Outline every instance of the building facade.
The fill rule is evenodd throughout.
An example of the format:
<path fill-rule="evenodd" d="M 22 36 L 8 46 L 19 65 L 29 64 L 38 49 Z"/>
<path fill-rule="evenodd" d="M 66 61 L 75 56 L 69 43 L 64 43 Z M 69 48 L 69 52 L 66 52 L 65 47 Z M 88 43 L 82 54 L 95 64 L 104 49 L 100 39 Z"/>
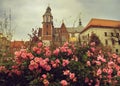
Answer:
<path fill-rule="evenodd" d="M 119 53 L 120 55 L 120 21 L 109 20 L 101 19 L 91 19 L 91 20 L 85 28 L 81 31 L 81 35 L 80 35 L 82 43 L 88 43 L 90 39 L 91 34 L 94 33 L 98 36 L 101 42 L 104 46 L 109 46 L 112 50 L 112 52 Z"/>

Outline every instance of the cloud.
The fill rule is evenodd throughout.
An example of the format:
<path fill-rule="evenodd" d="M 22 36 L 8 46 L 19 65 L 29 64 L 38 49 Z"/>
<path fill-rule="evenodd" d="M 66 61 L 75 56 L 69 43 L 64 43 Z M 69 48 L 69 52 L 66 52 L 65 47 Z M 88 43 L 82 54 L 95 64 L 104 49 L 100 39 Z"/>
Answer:
<path fill-rule="evenodd" d="M 3 14 L 5 10 L 7 10 L 11 9 L 12 13 L 13 25 L 12 23 L 13 28 L 16 28 L 14 38 L 12 38 L 18 40 L 24 39 L 22 40 L 26 39 L 25 40 L 29 38 L 27 34 L 30 33 L 31 33 L 31 29 L 34 28 L 42 27 L 42 23 L 43 19 L 42 17 L 45 12 L 48 5 L 49 4 L 52 10 L 52 14 L 54 19 L 54 26 L 59 28 L 63 19 L 67 27 L 68 26 L 73 26 L 73 22 L 76 21 L 77 21 L 76 24 L 77 26 L 79 16 L 81 16 L 84 27 L 88 22 L 89 22 L 91 18 L 103 18 L 116 20 L 120 20 L 120 10 L 119 12 L 120 7 L 119 5 L 120 1 L 118 0 L 33 0 L 1 0 L 0 5 L 0 17 L 4 17 L 1 15 Z M 81 11 L 81 15 L 80 14 Z"/>

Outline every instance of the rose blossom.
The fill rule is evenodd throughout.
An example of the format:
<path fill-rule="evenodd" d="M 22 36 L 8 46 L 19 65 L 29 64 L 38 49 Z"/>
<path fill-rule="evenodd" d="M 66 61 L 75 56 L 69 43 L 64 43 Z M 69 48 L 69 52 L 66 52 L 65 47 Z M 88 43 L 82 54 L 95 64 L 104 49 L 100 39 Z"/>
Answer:
<path fill-rule="evenodd" d="M 64 72 L 63 70 L 63 75 L 69 75 L 70 73 L 70 71 L 69 70 L 65 70 Z"/>
<path fill-rule="evenodd" d="M 62 67 L 63 65 L 64 67 L 69 64 L 69 60 L 65 60 L 63 59 Z"/>
<path fill-rule="evenodd" d="M 41 76 L 45 79 L 48 77 L 46 76 L 48 75 L 44 74 Z"/>
<path fill-rule="evenodd" d="M 117 61 L 120 65 L 120 57 L 119 58 L 118 56 Z"/>
<path fill-rule="evenodd" d="M 48 65 L 46 65 L 45 68 L 46 71 L 50 71 L 51 69 L 52 68 Z"/>
<path fill-rule="evenodd" d="M 118 56 L 116 54 L 113 54 L 112 56 L 115 60 Z"/>
<path fill-rule="evenodd" d="M 70 73 L 69 77 L 71 78 L 69 79 L 74 79 L 75 78 L 75 74 L 74 73 Z"/>
<path fill-rule="evenodd" d="M 39 48 L 38 47 L 33 47 L 32 49 L 35 53 Z"/>
<path fill-rule="evenodd" d="M 95 52 L 95 48 L 93 47 L 91 47 L 91 51 L 94 52 Z"/>
<path fill-rule="evenodd" d="M 89 82 L 89 78 L 87 76 L 85 79 L 85 83 L 88 83 Z"/>
<path fill-rule="evenodd" d="M 27 59 L 27 53 L 22 53 L 21 56 L 23 59 Z"/>
<path fill-rule="evenodd" d="M 63 46 L 64 47 L 66 47 L 70 44 L 67 42 L 65 42 Z"/>
<path fill-rule="evenodd" d="M 34 60 L 36 63 L 39 63 L 40 59 L 39 57 L 35 57 Z"/>
<path fill-rule="evenodd" d="M 19 51 L 17 51 L 14 53 L 16 57 L 19 57 L 21 54 L 21 52 Z"/>
<path fill-rule="evenodd" d="M 61 52 L 67 52 L 67 48 L 66 47 L 62 47 L 60 48 Z"/>
<path fill-rule="evenodd" d="M 95 42 L 91 42 L 93 43 L 90 43 L 90 46 L 95 46 Z"/>
<path fill-rule="evenodd" d="M 51 56 L 51 51 L 49 50 L 48 49 L 45 53 L 45 54 L 47 57 Z"/>
<path fill-rule="evenodd" d="M 87 51 L 87 56 L 90 57 L 91 56 L 91 52 L 89 51 Z"/>
<path fill-rule="evenodd" d="M 33 59 L 34 57 L 32 53 L 27 53 L 27 57 L 30 59 Z"/>
<path fill-rule="evenodd" d="M 37 44 L 39 48 L 42 47 L 43 43 L 42 45 L 42 42 L 40 42 Z"/>
<path fill-rule="evenodd" d="M 38 54 L 41 54 L 41 49 L 39 49 L 35 52 Z"/>
<path fill-rule="evenodd" d="M 97 71 L 97 75 L 100 75 L 102 73 L 101 69 L 98 69 Z"/>
<path fill-rule="evenodd" d="M 101 64 L 101 62 L 99 61 L 95 61 L 95 62 L 99 67 Z"/>
<path fill-rule="evenodd" d="M 53 51 L 53 55 L 54 53 L 57 57 L 60 51 L 58 48 L 57 49 Z"/>
<path fill-rule="evenodd" d="M 87 66 L 91 66 L 91 65 L 90 61 L 87 61 Z"/>
<path fill-rule="evenodd" d="M 58 59 L 55 60 L 56 63 L 60 63 L 60 60 Z"/>
<path fill-rule="evenodd" d="M 108 69 L 107 73 L 109 74 L 109 75 L 113 73 L 113 69 Z"/>
<path fill-rule="evenodd" d="M 44 79 L 43 82 L 44 86 L 48 86 L 49 85 L 49 81 L 46 79 Z"/>
<path fill-rule="evenodd" d="M 117 76 L 120 76 L 120 71 L 118 71 L 117 74 Z"/>
<path fill-rule="evenodd" d="M 63 86 L 67 86 L 68 84 L 69 83 L 65 80 L 61 80 L 60 84 Z"/>
<path fill-rule="evenodd" d="M 68 55 L 71 55 L 72 54 L 72 50 L 71 49 L 67 49 Z"/>
<path fill-rule="evenodd" d="M 111 62 L 108 62 L 108 67 L 111 68 L 115 66 L 115 63 L 113 61 L 109 61 Z"/>

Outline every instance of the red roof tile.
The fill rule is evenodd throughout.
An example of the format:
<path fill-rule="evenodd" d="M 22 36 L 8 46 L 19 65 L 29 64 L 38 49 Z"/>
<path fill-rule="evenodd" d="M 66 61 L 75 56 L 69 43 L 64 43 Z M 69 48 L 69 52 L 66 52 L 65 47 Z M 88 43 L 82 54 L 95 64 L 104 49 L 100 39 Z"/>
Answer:
<path fill-rule="evenodd" d="M 23 46 L 24 46 L 24 41 L 15 41 L 11 42 L 11 47 L 14 48 L 18 48 L 19 46 L 19 48 Z"/>
<path fill-rule="evenodd" d="M 103 27 L 116 28 L 120 27 L 120 21 L 111 20 L 101 19 L 96 19 L 95 18 L 91 19 L 91 20 L 86 27 L 85 27 L 81 33 L 85 31 L 91 27 Z"/>

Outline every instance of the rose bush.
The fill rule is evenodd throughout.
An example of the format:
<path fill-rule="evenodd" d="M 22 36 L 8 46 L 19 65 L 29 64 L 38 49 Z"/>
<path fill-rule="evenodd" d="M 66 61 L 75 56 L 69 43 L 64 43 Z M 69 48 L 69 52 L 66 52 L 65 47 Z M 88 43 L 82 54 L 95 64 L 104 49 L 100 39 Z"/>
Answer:
<path fill-rule="evenodd" d="M 38 45 L 32 48 L 32 52 L 26 49 L 21 49 L 20 51 L 16 51 L 15 53 L 15 57 L 11 59 L 6 60 L 5 63 L 8 63 L 0 66 L 0 85 L 5 86 L 106 86 L 119 84 L 120 72 L 120 56 L 108 52 L 104 52 L 101 48 L 96 48 L 95 43 L 91 43 L 91 45 L 87 46 L 78 46 L 76 47 L 72 44 L 66 42 L 64 45 L 54 50 L 52 50 L 47 46 L 43 46 L 42 42 L 39 42 Z"/>

